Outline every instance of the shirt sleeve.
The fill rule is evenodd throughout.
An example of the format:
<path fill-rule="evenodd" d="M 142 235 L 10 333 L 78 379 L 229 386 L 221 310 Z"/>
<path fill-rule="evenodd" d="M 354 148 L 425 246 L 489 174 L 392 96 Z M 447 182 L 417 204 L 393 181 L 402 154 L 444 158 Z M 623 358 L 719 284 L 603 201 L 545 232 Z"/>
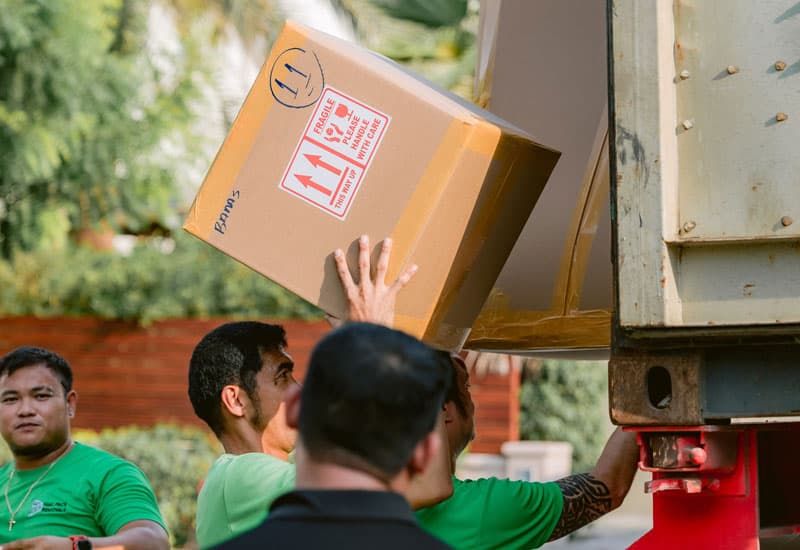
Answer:
<path fill-rule="evenodd" d="M 127 462 L 121 461 L 109 470 L 100 486 L 97 497 L 97 503 L 96 516 L 97 522 L 108 536 L 115 534 L 125 525 L 133 521 L 144 520 L 152 521 L 160 525 L 167 530 L 159 509 L 154 493 L 144 473 L 134 465 Z"/>
<path fill-rule="evenodd" d="M 563 497 L 559 486 L 553 482 L 546 483 L 530 482 L 491 478 L 479 480 L 475 482 L 479 491 L 484 494 L 484 509 L 480 520 L 482 524 L 480 529 L 481 547 L 504 548 L 537 548 L 548 541 L 561 516 L 563 505 Z"/>
<path fill-rule="evenodd" d="M 259 453 L 250 453 L 238 457 L 230 466 L 226 475 L 223 497 L 228 514 L 229 526 L 233 533 L 240 533 L 256 526 L 266 517 L 270 506 L 275 499 L 285 493 L 295 489 L 295 465 L 275 459 Z"/>

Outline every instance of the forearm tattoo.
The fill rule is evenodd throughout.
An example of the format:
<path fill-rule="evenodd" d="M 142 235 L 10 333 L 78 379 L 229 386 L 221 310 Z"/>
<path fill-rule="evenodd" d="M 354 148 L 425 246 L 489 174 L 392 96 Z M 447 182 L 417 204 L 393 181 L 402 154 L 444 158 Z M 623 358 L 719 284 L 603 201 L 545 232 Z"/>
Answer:
<path fill-rule="evenodd" d="M 564 536 L 595 520 L 610 511 L 612 507 L 612 500 L 609 488 L 603 482 L 587 473 L 565 477 L 556 481 L 561 490 L 564 501 L 562 515 L 549 540 L 555 540 Z"/>

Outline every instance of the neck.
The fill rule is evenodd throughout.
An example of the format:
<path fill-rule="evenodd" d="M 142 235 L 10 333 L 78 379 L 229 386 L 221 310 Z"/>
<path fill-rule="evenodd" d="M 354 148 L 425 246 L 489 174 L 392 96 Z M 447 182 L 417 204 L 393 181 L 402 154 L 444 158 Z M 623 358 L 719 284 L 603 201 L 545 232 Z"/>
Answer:
<path fill-rule="evenodd" d="M 362 471 L 331 463 L 314 461 L 298 446 L 296 453 L 297 474 L 296 487 L 300 489 L 392 491 L 405 495 L 408 489 L 408 480 L 403 473 L 386 482 Z"/>
<path fill-rule="evenodd" d="M 222 444 L 226 453 L 237 455 L 248 453 L 262 453 L 267 454 L 284 461 L 288 461 L 288 452 L 278 448 L 263 441 L 261 437 L 257 434 L 255 430 L 249 429 L 247 430 L 238 430 L 226 431 L 219 435 L 218 438 Z"/>
<path fill-rule="evenodd" d="M 276 449 L 278 448 L 263 446 L 262 451 L 263 453 L 274 457 L 279 459 L 283 461 L 288 461 L 288 455 L 289 453 L 281 449 Z"/>
<path fill-rule="evenodd" d="M 71 448 L 73 444 L 72 440 L 68 437 L 62 445 L 40 456 L 34 456 L 14 455 L 15 469 L 19 471 L 35 469 L 52 463 L 68 452 Z"/>

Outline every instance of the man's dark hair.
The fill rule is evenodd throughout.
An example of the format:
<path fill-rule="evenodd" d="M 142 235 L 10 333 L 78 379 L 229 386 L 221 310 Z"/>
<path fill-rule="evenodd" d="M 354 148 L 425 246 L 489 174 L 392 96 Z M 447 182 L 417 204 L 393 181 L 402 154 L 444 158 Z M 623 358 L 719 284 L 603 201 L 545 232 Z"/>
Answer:
<path fill-rule="evenodd" d="M 203 338 L 194 349 L 190 362 L 188 392 L 191 403 L 197 416 L 206 422 L 218 436 L 222 429 L 221 396 L 222 389 L 227 385 L 239 385 L 251 399 L 257 403 L 257 385 L 256 376 L 263 367 L 262 353 L 277 350 L 286 345 L 285 330 L 281 326 L 252 321 L 228 323 L 214 329 Z"/>
<path fill-rule="evenodd" d="M 445 402 L 453 402 L 460 414 L 464 417 L 468 415 L 466 403 L 464 401 L 464 394 L 459 386 L 459 377 L 456 371 L 460 371 L 466 376 L 468 376 L 468 370 L 463 360 L 459 356 L 454 355 L 447 351 L 437 350 L 440 360 L 446 362 L 451 371 L 451 384 L 449 389 L 445 398 Z"/>
<path fill-rule="evenodd" d="M 0 376 L 7 375 L 11 375 L 19 369 L 32 366 L 43 365 L 52 371 L 58 378 L 64 390 L 65 395 L 71 391 L 73 382 L 72 370 L 69 364 L 64 358 L 53 352 L 43 348 L 31 346 L 24 346 L 15 349 L 4 356 L 0 361 Z"/>
<path fill-rule="evenodd" d="M 451 375 L 434 350 L 409 335 L 382 326 L 363 323 L 353 323 L 329 334 L 314 348 L 302 389 L 299 429 L 303 444 L 313 461 L 334 463 L 365 471 L 383 480 L 390 480 L 408 463 L 414 448 L 433 428 L 444 401 Z"/>

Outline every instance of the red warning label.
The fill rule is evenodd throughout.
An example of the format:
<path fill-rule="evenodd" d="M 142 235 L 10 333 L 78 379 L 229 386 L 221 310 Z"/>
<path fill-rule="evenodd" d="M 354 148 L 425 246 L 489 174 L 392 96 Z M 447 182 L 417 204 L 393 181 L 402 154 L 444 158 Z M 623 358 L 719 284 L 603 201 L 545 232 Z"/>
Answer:
<path fill-rule="evenodd" d="M 290 193 L 342 220 L 346 217 L 354 198 L 382 140 L 390 121 L 390 117 L 330 87 L 326 87 L 304 131 L 280 184 L 281 188 Z"/>

